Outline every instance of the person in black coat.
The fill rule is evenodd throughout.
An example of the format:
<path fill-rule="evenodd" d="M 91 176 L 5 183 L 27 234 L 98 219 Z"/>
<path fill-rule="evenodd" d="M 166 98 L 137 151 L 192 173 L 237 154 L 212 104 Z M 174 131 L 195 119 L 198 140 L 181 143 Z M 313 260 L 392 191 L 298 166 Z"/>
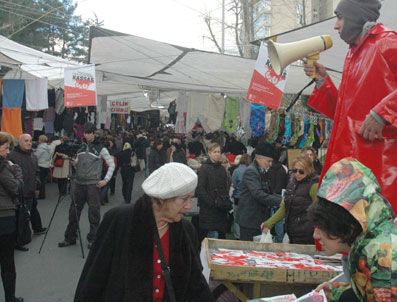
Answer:
<path fill-rule="evenodd" d="M 242 191 L 240 195 L 239 204 L 236 220 L 240 227 L 240 240 L 252 241 L 253 237 L 261 234 L 261 230 L 260 226 L 263 221 L 264 220 L 270 217 L 270 213 L 271 207 L 279 207 L 281 200 L 281 195 L 273 193 L 271 186 L 269 170 L 273 162 L 274 150 L 272 146 L 268 143 L 259 143 L 255 150 L 255 158 L 253 162 L 246 170 L 243 176 L 243 184 Z"/>
<path fill-rule="evenodd" d="M 117 154 L 117 158 L 118 164 L 120 168 L 120 172 L 122 180 L 122 193 L 125 203 L 131 203 L 131 197 L 132 193 L 135 174 L 135 169 L 131 165 L 131 158 L 133 151 L 129 142 L 125 142 L 123 147 L 123 151 L 122 151 Z"/>
<path fill-rule="evenodd" d="M 200 236 L 202 240 L 204 237 L 215 238 L 219 238 L 224 239 L 226 234 L 228 223 L 228 211 L 223 209 L 217 208 L 215 204 L 217 198 L 228 196 L 228 182 L 226 170 L 222 164 L 221 159 L 221 149 L 219 144 L 215 143 L 211 143 L 208 147 L 208 151 L 209 157 L 207 161 L 203 163 L 198 172 L 198 185 L 196 191 L 196 196 L 198 197 L 199 211 L 199 216 Z"/>
<path fill-rule="evenodd" d="M 148 164 L 149 174 L 161 167 L 164 163 L 163 159 L 162 161 L 161 151 L 163 147 L 163 144 L 161 140 L 157 139 L 156 139 L 151 147 L 150 152 L 148 158 Z"/>
<path fill-rule="evenodd" d="M 200 302 L 211 302 L 215 301 L 202 274 L 200 261 L 198 255 L 198 241 L 191 223 L 183 219 L 184 214 L 191 209 L 194 190 L 197 184 L 197 176 L 193 170 L 187 166 L 179 163 L 169 163 L 155 171 L 142 183 L 142 188 L 145 193 L 133 206 L 127 205 L 122 207 L 114 208 L 106 213 L 98 231 L 79 280 L 74 299 L 75 302 L 119 302 L 132 301 L 136 302 L 157 301 L 172 301 L 162 271 L 157 242 L 161 245 L 166 263 L 170 270 L 171 281 L 175 294 L 175 301 Z"/>

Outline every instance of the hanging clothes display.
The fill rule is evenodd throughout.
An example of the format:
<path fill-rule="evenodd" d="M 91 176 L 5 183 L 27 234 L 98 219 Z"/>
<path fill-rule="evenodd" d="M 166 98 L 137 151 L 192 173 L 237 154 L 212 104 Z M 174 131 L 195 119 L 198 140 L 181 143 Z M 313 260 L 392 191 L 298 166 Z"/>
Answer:
<path fill-rule="evenodd" d="M 2 107 L 2 112 L 1 131 L 7 132 L 11 134 L 16 138 L 20 138 L 18 137 L 23 133 L 22 128 L 22 112 L 21 108 L 8 108 Z"/>
<path fill-rule="evenodd" d="M 227 133 L 235 133 L 239 125 L 239 119 L 240 103 L 238 99 L 230 97 L 225 98 L 225 110 L 223 123 L 223 127 Z"/>
<path fill-rule="evenodd" d="M 36 111 L 43 110 L 48 108 L 48 91 L 47 93 L 48 85 L 48 79 L 31 79 L 25 80 L 26 94 L 26 109 L 29 111 Z"/>
<path fill-rule="evenodd" d="M 187 96 L 186 91 L 180 91 L 176 100 L 176 106 L 177 116 L 175 126 L 175 133 L 187 134 L 186 133 L 186 122 L 188 106 L 187 100 Z"/>
<path fill-rule="evenodd" d="M 272 119 L 271 123 L 270 128 L 271 129 L 267 130 L 268 134 L 267 142 L 271 143 L 271 144 L 275 142 L 277 140 L 279 131 L 280 129 L 280 115 L 278 111 L 279 110 L 273 110 L 272 115 Z"/>
<path fill-rule="evenodd" d="M 24 93 L 25 91 L 25 81 L 23 80 L 3 80 L 2 90 L 3 94 L 3 108 L 21 108 L 22 106 Z"/>
<path fill-rule="evenodd" d="M 288 145 L 289 142 L 291 138 L 292 134 L 292 125 L 290 112 L 285 115 L 284 125 L 284 129 L 285 129 L 281 144 L 282 143 L 284 145 Z"/>
<path fill-rule="evenodd" d="M 304 114 L 304 119 L 303 117 L 304 124 L 303 129 L 303 133 L 300 137 L 300 142 L 298 143 L 298 147 L 300 148 L 304 148 L 305 146 L 308 135 L 309 127 L 310 126 L 309 121 L 307 114 Z"/>
<path fill-rule="evenodd" d="M 305 147 L 309 147 L 313 146 L 313 144 L 315 140 L 315 131 L 316 118 L 315 116 L 310 114 L 308 118 L 309 118 L 309 128 L 307 137 L 305 145 Z"/>
<path fill-rule="evenodd" d="M 252 132 L 252 136 L 255 137 L 259 137 L 263 135 L 264 134 L 265 124 L 265 107 L 261 105 L 253 104 L 251 104 L 251 110 L 250 125 Z"/>

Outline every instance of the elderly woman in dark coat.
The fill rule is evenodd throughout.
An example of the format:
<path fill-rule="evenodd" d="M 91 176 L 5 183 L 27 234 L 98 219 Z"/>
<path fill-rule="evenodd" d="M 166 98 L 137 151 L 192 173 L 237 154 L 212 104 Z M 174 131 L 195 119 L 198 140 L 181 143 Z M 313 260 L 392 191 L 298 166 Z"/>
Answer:
<path fill-rule="evenodd" d="M 131 301 L 138 302 L 149 301 L 186 301 L 199 302 L 214 301 L 207 284 L 202 274 L 200 261 L 198 255 L 198 243 L 196 233 L 192 225 L 182 217 L 191 209 L 193 194 L 197 184 L 197 176 L 192 169 L 185 165 L 178 163 L 168 163 L 155 171 L 142 183 L 142 188 L 145 193 L 133 206 L 126 206 L 115 208 L 106 213 L 98 231 L 78 284 L 74 302 L 118 302 Z M 159 250 L 162 250 L 166 264 L 170 272 L 170 282 L 168 283 L 162 270 Z M 170 284 L 174 290 L 175 300 L 171 298 Z"/>
<path fill-rule="evenodd" d="M 18 193 L 18 188 L 23 184 L 23 178 L 21 168 L 17 165 L 10 162 L 6 158 L 9 153 L 10 144 L 12 144 L 12 136 L 5 132 L 0 132 L 0 218 L 0 264 L 2 281 L 4 289 L 6 302 L 22 302 L 24 299 L 15 297 L 16 278 L 16 272 L 14 258 L 14 249 L 16 237 L 16 221 L 15 216 L 16 204 Z"/>
<path fill-rule="evenodd" d="M 228 220 L 228 210 L 223 209 L 216 206 L 216 202 L 217 198 L 223 198 L 228 196 L 228 180 L 226 170 L 221 161 L 221 149 L 219 144 L 215 143 L 211 143 L 208 147 L 208 153 L 209 157 L 205 163 L 201 167 L 198 173 L 198 183 L 196 191 L 198 202 L 200 208 L 199 213 L 200 237 L 219 238 L 224 239 L 227 230 Z M 233 206 L 230 202 L 230 208 Z"/>

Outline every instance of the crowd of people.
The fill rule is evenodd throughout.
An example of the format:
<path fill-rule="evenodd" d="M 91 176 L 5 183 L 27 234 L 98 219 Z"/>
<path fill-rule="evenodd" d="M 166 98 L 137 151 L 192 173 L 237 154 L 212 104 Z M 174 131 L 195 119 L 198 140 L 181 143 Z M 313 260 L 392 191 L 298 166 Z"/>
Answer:
<path fill-rule="evenodd" d="M 335 120 L 323 168 L 314 148 L 305 148 L 295 159 L 288 159 L 280 143 L 270 144 L 265 136 L 245 145 L 234 136 L 220 131 L 205 134 L 199 126 L 186 136 L 176 135 L 171 128 L 117 132 L 98 130 L 89 122 L 77 129 L 82 142 L 71 142 L 71 132 L 61 138 L 40 136 L 36 150 L 32 149 L 32 137 L 28 134 L 21 135 L 13 149 L 14 139 L 8 133 L 0 132 L 0 266 L 6 302 L 23 302 L 15 294 L 16 273 L 13 249 L 27 250 L 26 246 L 18 245 L 16 216 L 22 204 L 30 211 L 30 222 L 34 234 L 45 234 L 36 200 L 46 198 L 46 184 L 49 175 L 57 181 L 60 197 L 70 193 L 72 197 L 65 237 L 58 247 L 66 247 L 76 243 L 78 221 L 83 207 L 87 202 L 90 227 L 87 239 L 90 252 L 79 281 L 74 302 L 103 301 L 215 301 L 201 272 L 202 268 L 198 255 L 200 242 L 204 237 L 224 238 L 232 231 L 235 239 L 250 241 L 264 232 L 272 232 L 279 243 L 285 232 L 292 244 L 312 244 L 317 241 L 326 255 L 343 254 L 344 272 L 348 282 L 324 282 L 316 290 L 324 289 L 329 301 L 381 301 L 390 302 L 397 301 L 396 241 L 397 229 L 395 191 L 397 158 L 395 154 L 397 87 L 396 81 L 397 67 L 396 60 L 397 34 L 378 23 L 380 4 L 377 0 L 341 0 L 335 10 L 336 18 L 335 29 L 349 46 L 341 87 L 337 90 L 322 64 L 316 63 L 312 66 L 305 64 L 304 69 L 308 76 L 315 74 L 316 87 L 307 104 Z M 111 209 L 101 220 L 100 204 L 108 202 L 108 194 L 115 194 L 118 170 L 121 175 L 124 206 Z M 140 171 L 145 174 L 142 196 L 133 196 L 134 174 Z M 192 208 L 195 195 L 199 208 L 198 220 L 190 222 L 183 218 Z M 170 122 L 176 123 L 177 109 L 174 101 L 169 108 Z"/>

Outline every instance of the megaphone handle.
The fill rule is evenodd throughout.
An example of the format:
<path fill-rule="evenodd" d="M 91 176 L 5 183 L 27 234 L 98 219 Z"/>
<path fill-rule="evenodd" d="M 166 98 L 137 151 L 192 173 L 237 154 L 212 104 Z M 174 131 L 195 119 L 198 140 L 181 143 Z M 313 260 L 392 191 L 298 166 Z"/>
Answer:
<path fill-rule="evenodd" d="M 317 52 L 312 54 L 311 54 L 307 56 L 306 64 L 313 66 L 315 66 L 315 62 L 317 62 L 319 60 L 320 56 L 319 52 Z M 316 70 L 314 67 L 314 71 L 311 77 L 313 79 L 317 78 L 316 77 Z"/>

